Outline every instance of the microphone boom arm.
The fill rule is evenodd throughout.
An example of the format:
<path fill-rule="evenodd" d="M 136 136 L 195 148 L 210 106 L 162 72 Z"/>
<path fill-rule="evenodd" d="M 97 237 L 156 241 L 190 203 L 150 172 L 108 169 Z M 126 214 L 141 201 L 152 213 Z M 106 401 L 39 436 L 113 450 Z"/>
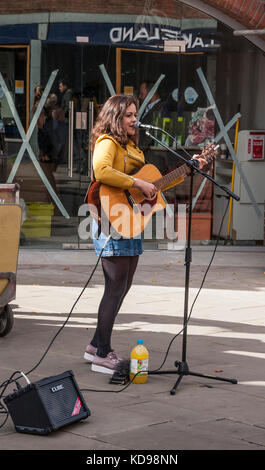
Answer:
<path fill-rule="evenodd" d="M 197 162 L 196 161 L 194 162 L 190 160 L 188 160 L 184 157 L 169 147 L 164 143 L 151 134 L 149 129 L 155 129 L 165 133 L 171 137 L 172 138 L 167 132 L 160 128 L 156 128 L 153 126 L 147 126 L 150 128 L 145 130 L 146 135 L 150 137 L 165 148 L 171 153 L 178 157 L 179 158 L 191 168 L 194 169 L 203 176 L 208 179 L 217 186 L 224 192 L 237 201 L 241 200 L 240 199 L 239 196 L 234 193 L 227 188 L 223 185 L 219 183 L 207 173 L 206 173 L 197 166 Z"/>

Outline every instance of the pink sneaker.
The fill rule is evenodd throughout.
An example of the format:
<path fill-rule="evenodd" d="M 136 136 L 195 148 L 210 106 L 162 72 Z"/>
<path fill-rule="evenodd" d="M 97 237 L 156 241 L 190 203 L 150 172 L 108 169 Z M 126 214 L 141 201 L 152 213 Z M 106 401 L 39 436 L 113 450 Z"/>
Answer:
<path fill-rule="evenodd" d="M 86 348 L 84 355 L 84 359 L 89 362 L 92 363 L 95 355 L 97 352 L 97 348 L 89 344 Z"/>
<path fill-rule="evenodd" d="M 117 366 L 117 365 L 121 360 L 114 351 L 111 351 L 106 357 L 102 357 L 98 356 L 95 354 L 92 364 L 91 369 L 93 371 L 105 373 L 109 374 L 113 374 Z"/>

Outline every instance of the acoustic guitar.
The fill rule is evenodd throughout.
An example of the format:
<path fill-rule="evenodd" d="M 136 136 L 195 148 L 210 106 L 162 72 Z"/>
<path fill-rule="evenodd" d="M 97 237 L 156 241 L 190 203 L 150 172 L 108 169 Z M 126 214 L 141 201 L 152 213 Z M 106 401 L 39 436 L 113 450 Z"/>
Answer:
<path fill-rule="evenodd" d="M 95 219 L 97 223 L 106 224 L 104 227 L 109 229 L 109 223 L 112 227 L 112 229 L 124 238 L 131 238 L 139 236 L 143 231 L 149 222 L 153 214 L 166 208 L 166 203 L 161 193 L 168 187 L 173 187 L 183 180 L 190 172 L 188 165 L 184 164 L 163 176 L 157 168 L 151 164 L 146 164 L 132 176 L 154 184 L 157 191 L 153 198 L 149 199 L 137 188 L 132 187 L 126 190 L 103 184 L 98 181 L 93 182 L 89 190 L 87 200 L 89 205 L 90 213 Z M 212 160 L 217 153 L 214 149 L 215 144 L 212 144 L 203 150 L 200 156 L 209 162 Z"/>

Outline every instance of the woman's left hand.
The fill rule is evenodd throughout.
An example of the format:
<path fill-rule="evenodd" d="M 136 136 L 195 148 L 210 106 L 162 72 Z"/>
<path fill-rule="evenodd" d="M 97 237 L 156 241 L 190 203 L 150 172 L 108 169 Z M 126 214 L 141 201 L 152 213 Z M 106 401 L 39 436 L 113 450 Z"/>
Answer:
<path fill-rule="evenodd" d="M 205 159 L 199 155 L 196 154 L 195 156 L 194 154 L 192 158 L 197 160 L 199 163 L 199 168 L 202 169 L 206 166 L 207 166 L 209 162 Z"/>

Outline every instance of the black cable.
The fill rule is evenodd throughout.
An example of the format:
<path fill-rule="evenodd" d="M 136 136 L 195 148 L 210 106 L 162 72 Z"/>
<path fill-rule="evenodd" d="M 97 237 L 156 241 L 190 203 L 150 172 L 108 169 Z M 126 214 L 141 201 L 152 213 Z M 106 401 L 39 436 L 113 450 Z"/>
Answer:
<path fill-rule="evenodd" d="M 150 370 L 149 373 L 154 373 L 158 371 L 162 368 L 165 363 L 169 353 L 171 347 L 175 339 L 184 331 L 188 324 L 196 301 L 204 284 L 205 280 L 210 268 L 214 258 L 218 245 L 224 220 L 229 206 L 229 199 L 227 205 L 227 206 L 223 215 L 220 226 L 212 256 L 204 274 L 201 284 L 193 302 L 186 322 L 183 326 L 181 330 L 174 336 L 170 342 L 165 355 L 164 359 L 162 363 L 158 368 L 154 370 Z M 134 381 L 134 378 L 141 372 L 138 372 L 126 385 L 126 386 L 119 390 L 114 390 L 92 389 L 83 389 L 80 391 L 85 392 L 87 391 L 92 392 L 96 392 L 119 393 L 127 389 L 130 384 Z"/>
<path fill-rule="evenodd" d="M 1 422 L 0 428 L 2 428 L 6 422 L 9 416 L 9 413 L 7 408 L 3 405 L 1 400 L 6 389 L 10 383 L 14 382 L 18 379 L 13 379 L 14 375 L 22 373 L 19 371 L 15 371 L 8 380 L 5 381 L 0 387 L 1 389 L 3 386 L 3 389 L 0 396 L 0 414 L 5 414 L 6 416 L 3 422 L 2 424 Z"/>
<path fill-rule="evenodd" d="M 104 249 L 105 248 L 103 248 L 93 269 L 91 274 L 90 275 L 83 288 L 73 305 L 65 321 L 61 327 L 59 329 L 51 341 L 46 350 L 38 362 L 31 370 L 26 373 L 26 375 L 28 375 L 34 371 L 40 364 L 48 352 L 56 338 L 60 333 L 67 323 L 75 307 L 82 295 L 94 274 L 101 258 L 102 253 Z"/>
<path fill-rule="evenodd" d="M 182 329 L 174 336 L 170 342 L 165 355 L 164 359 L 162 363 L 157 369 L 150 371 L 150 373 L 156 372 L 162 368 L 168 356 L 171 347 L 174 341 L 184 330 L 187 326 L 191 316 L 193 308 L 202 288 L 211 265 L 215 255 L 220 237 L 221 231 L 227 210 L 229 206 L 229 200 L 225 211 L 223 215 L 221 223 L 214 250 L 211 259 L 203 277 L 200 288 L 199 289 L 192 304 L 187 320 Z M 56 338 L 60 333 L 67 323 L 72 313 L 74 308 L 81 297 L 84 291 L 89 283 L 95 272 L 102 255 L 105 245 L 104 245 L 98 258 L 97 262 L 94 267 L 85 285 L 73 305 L 65 321 L 53 338 L 40 359 L 36 365 L 29 371 L 24 375 L 28 375 L 34 371 L 40 364 L 48 352 Z M 1 402 L 3 394 L 9 384 L 18 380 L 23 376 L 21 376 L 15 379 L 12 378 L 18 373 L 22 373 L 20 371 L 16 371 L 0 386 L 3 390 L 0 395 L 0 414 L 5 414 L 7 415 L 4 421 L 0 426 L 0 429 L 4 425 L 8 418 L 9 413 L 5 406 Z M 89 391 L 96 392 L 119 393 L 123 391 L 128 388 L 135 378 L 140 372 L 138 372 L 122 389 L 118 390 L 87 389 L 82 389 L 81 392 Z"/>
<path fill-rule="evenodd" d="M 223 224 L 229 205 L 229 199 L 224 213 L 222 219 L 216 241 L 212 256 L 204 274 L 201 284 L 193 302 L 186 323 L 184 324 L 182 329 L 174 336 L 170 342 L 164 359 L 162 363 L 158 368 L 150 372 L 156 372 L 161 369 L 164 364 L 165 363 L 170 349 L 175 339 L 184 331 L 188 324 L 192 313 L 193 308 L 202 288 L 204 284 L 207 275 L 213 261 L 217 248 L 220 238 L 222 228 Z"/>
<path fill-rule="evenodd" d="M 81 297 L 88 285 L 96 270 L 100 260 L 102 256 L 103 251 L 108 240 L 110 239 L 110 235 L 106 240 L 95 265 L 91 273 L 82 290 L 77 298 L 74 303 L 66 319 L 63 324 L 56 333 L 51 341 L 40 359 L 33 368 L 24 374 L 20 371 L 15 371 L 10 377 L 10 378 L 3 382 L 0 386 L 0 390 L 2 389 L 0 396 L 0 414 L 6 414 L 4 421 L 0 426 L 0 428 L 3 427 L 8 418 L 9 414 L 7 408 L 2 404 L 2 400 L 5 391 L 8 386 L 12 383 L 17 381 L 23 377 L 23 375 L 26 376 L 33 372 L 38 367 L 45 357 L 55 340 L 67 323 L 77 303 Z M 15 379 L 13 377 L 17 374 L 23 374 Z"/>
<path fill-rule="evenodd" d="M 81 392 L 97 392 L 114 393 L 119 393 L 123 391 L 129 387 L 134 380 L 136 376 L 140 374 L 142 372 L 140 371 L 133 376 L 133 378 L 128 381 L 128 382 L 122 389 L 116 390 L 110 389 L 112 390 L 100 389 L 80 389 Z"/>

